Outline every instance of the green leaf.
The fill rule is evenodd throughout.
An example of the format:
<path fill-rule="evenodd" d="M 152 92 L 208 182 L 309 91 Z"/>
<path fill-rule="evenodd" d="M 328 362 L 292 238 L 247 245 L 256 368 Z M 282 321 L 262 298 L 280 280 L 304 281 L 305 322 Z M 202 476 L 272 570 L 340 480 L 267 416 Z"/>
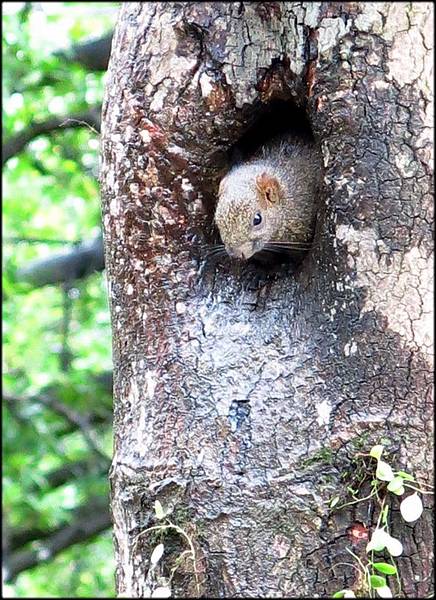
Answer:
<path fill-rule="evenodd" d="M 384 446 L 382 445 L 376 445 L 372 447 L 369 454 L 370 454 L 370 456 L 378 460 L 379 460 L 383 452 L 384 448 Z"/>
<path fill-rule="evenodd" d="M 371 575 L 370 578 L 370 586 L 373 588 L 378 588 L 386 586 L 386 579 L 383 577 L 376 575 Z"/>
<path fill-rule="evenodd" d="M 415 479 L 413 476 L 406 472 L 402 471 L 397 471 L 396 473 L 397 475 L 402 477 L 404 480 L 409 481 L 415 481 Z"/>
<path fill-rule="evenodd" d="M 343 589 L 333 594 L 332 598 L 354 598 L 356 597 L 353 591 L 349 589 Z"/>
<path fill-rule="evenodd" d="M 330 509 L 331 508 L 335 508 L 333 507 L 336 506 L 339 501 L 340 497 L 338 496 L 336 496 L 332 498 L 329 504 Z"/>
<path fill-rule="evenodd" d="M 389 510 L 389 505 L 386 505 L 383 509 L 383 510 L 381 514 L 381 521 L 383 525 L 386 525 L 387 522 L 387 518 Z"/>
<path fill-rule="evenodd" d="M 397 570 L 395 566 L 387 563 L 381 562 L 377 562 L 379 563 L 372 563 L 372 566 L 380 572 L 385 574 L 388 575 L 392 575 L 397 573 Z"/>
<path fill-rule="evenodd" d="M 397 495 L 402 495 L 405 491 L 404 484 L 403 486 L 404 479 L 400 476 L 397 475 L 390 481 L 387 487 L 387 490 Z"/>

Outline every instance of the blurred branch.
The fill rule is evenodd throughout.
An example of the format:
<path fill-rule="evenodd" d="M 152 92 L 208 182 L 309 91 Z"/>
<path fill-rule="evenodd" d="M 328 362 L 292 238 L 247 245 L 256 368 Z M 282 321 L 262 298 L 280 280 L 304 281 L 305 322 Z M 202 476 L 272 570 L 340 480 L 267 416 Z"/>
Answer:
<path fill-rule="evenodd" d="M 37 395 L 25 398 L 16 397 L 3 392 L 3 401 L 10 411 L 12 415 L 21 425 L 25 426 L 29 425 L 29 421 L 28 417 L 21 413 L 19 409 L 20 405 L 24 402 L 30 403 L 39 401 Z M 103 371 L 103 372 L 88 375 L 89 382 L 96 385 L 99 398 L 102 398 L 102 394 L 112 395 L 113 377 L 112 371 Z M 109 424 L 112 417 L 112 411 L 108 405 L 105 410 L 90 412 L 86 415 L 89 425 Z M 51 386 L 42 390 L 42 394 L 48 394 L 52 397 L 60 397 L 63 389 L 56 386 Z M 57 435 L 66 435 L 78 429 L 78 425 L 68 420 L 68 426 Z M 99 407 L 104 409 L 106 406 L 102 403 Z"/>
<path fill-rule="evenodd" d="M 111 49 L 113 32 L 99 38 L 73 45 L 70 49 L 57 51 L 54 55 L 67 61 L 79 62 L 84 67 L 90 70 L 97 71 L 105 71 L 107 70 Z"/>
<path fill-rule="evenodd" d="M 112 419 L 112 414 L 108 413 L 107 415 L 99 413 L 94 412 L 88 414 L 88 419 L 89 423 L 93 426 L 102 425 L 106 425 L 110 426 Z M 79 428 L 77 425 L 70 422 L 65 425 L 65 428 L 57 432 L 57 437 L 62 437 L 71 434 Z"/>
<path fill-rule="evenodd" d="M 6 236 L 2 238 L 4 243 L 19 243 L 23 242 L 31 244 L 69 245 L 78 245 L 81 241 L 75 242 L 68 240 L 59 240 L 43 238 L 24 237 L 14 236 Z"/>
<path fill-rule="evenodd" d="M 9 556 L 8 569 L 5 575 L 5 581 L 10 582 L 21 572 L 47 561 L 60 552 L 74 544 L 86 541 L 105 530 L 111 526 L 111 518 L 109 508 L 109 502 L 107 498 L 98 497 L 89 502 L 86 506 L 82 506 L 74 513 L 73 522 L 58 528 L 47 535 L 44 540 L 39 543 L 37 548 L 30 550 L 23 550 L 14 552 Z M 13 529 L 11 533 L 11 541 L 14 536 Z"/>
<path fill-rule="evenodd" d="M 101 122 L 100 115 L 102 106 L 98 105 L 80 113 L 69 116 L 53 117 L 44 121 L 35 122 L 23 131 L 11 137 L 3 143 L 2 160 L 3 165 L 11 158 L 23 150 L 29 142 L 40 135 L 49 133 L 60 128 L 75 128 L 87 126 L 99 133 Z"/>
<path fill-rule="evenodd" d="M 75 411 L 62 402 L 48 395 L 39 395 L 35 400 L 43 404 L 65 418 L 71 423 L 79 428 L 90 449 L 106 463 L 108 459 L 105 453 L 101 451 L 98 444 L 94 438 L 94 433 L 91 428 L 88 416 Z"/>
<path fill-rule="evenodd" d="M 76 279 L 83 278 L 96 271 L 100 271 L 104 269 L 104 256 L 102 239 L 100 236 L 94 240 L 82 242 L 80 245 L 75 246 L 71 251 L 60 254 L 56 254 L 47 258 L 33 261 L 26 266 L 18 270 L 16 274 L 17 281 L 26 282 L 37 288 L 46 285 L 67 282 L 71 282 Z"/>
<path fill-rule="evenodd" d="M 52 532 L 50 530 L 34 527 L 36 528 L 26 527 L 27 528 L 18 531 L 14 531 L 10 532 L 10 538 L 9 543 L 10 551 L 15 551 L 24 546 L 28 543 L 37 540 L 41 540 L 45 539 L 50 536 Z"/>
<path fill-rule="evenodd" d="M 63 417 L 76 428 L 80 429 L 85 440 L 91 450 L 106 464 L 108 459 L 107 455 L 101 451 L 98 444 L 94 438 L 94 433 L 91 427 L 90 419 L 88 415 L 84 415 L 74 410 L 55 397 L 51 394 L 40 394 L 31 398 L 24 398 L 12 397 L 4 393 L 3 398 L 8 405 L 15 407 L 17 403 L 28 401 L 40 403 Z"/>
<path fill-rule="evenodd" d="M 42 476 L 47 483 L 47 487 L 51 490 L 61 486 L 70 481 L 81 478 L 90 474 L 98 476 L 102 475 L 108 471 L 110 466 L 110 462 L 109 458 L 103 466 L 100 462 L 95 460 L 95 457 L 91 457 L 66 464 Z M 39 490 L 41 486 L 40 486 L 35 483 L 30 490 L 34 492 Z"/>
<path fill-rule="evenodd" d="M 56 51 L 52 54 L 56 57 L 67 63 L 74 62 L 78 63 L 86 69 L 94 71 L 106 71 L 110 56 L 113 33 L 113 31 L 99 38 L 87 41 L 73 45 L 69 48 Z M 35 82 L 31 82 L 24 80 L 18 80 L 14 86 L 12 92 L 23 93 L 46 86 L 54 86 L 65 80 L 65 69 L 68 68 L 68 64 L 59 64 L 58 67 L 49 73 L 43 73 L 40 79 Z M 33 3 L 26 3 L 30 5 Z"/>

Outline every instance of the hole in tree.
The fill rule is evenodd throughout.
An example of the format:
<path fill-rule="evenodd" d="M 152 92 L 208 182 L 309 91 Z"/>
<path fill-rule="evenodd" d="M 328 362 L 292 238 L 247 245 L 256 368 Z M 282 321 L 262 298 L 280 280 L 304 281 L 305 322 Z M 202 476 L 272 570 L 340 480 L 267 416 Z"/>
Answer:
<path fill-rule="evenodd" d="M 251 118 L 247 119 L 247 128 L 238 141 L 228 150 L 227 155 L 229 169 L 254 157 L 261 148 L 276 138 L 290 134 L 294 137 L 306 142 L 313 142 L 313 137 L 310 125 L 304 107 L 299 107 L 289 100 L 277 100 L 271 102 L 267 105 L 259 104 L 250 107 Z M 251 272 L 258 272 L 260 279 L 272 273 L 283 272 L 287 273 L 295 271 L 306 256 L 307 251 L 287 248 L 282 252 L 276 251 L 272 252 L 262 251 L 255 254 L 247 261 L 242 261 L 250 267 Z M 226 253 L 222 253 L 212 261 L 214 262 L 235 264 Z M 221 240 L 218 228 L 215 224 L 213 243 L 220 244 Z M 242 265 L 238 260 L 238 271 Z"/>
<path fill-rule="evenodd" d="M 252 156 L 264 145 L 277 136 L 281 136 L 287 134 L 292 134 L 296 137 L 309 141 L 313 140 L 312 130 L 304 108 L 298 107 L 293 103 L 289 101 L 276 100 L 266 105 L 261 105 L 257 111 L 255 106 L 253 112 L 256 116 L 249 125 L 246 131 L 236 143 L 232 146 L 228 152 L 229 162 L 231 165 L 240 160 L 247 160 Z"/>

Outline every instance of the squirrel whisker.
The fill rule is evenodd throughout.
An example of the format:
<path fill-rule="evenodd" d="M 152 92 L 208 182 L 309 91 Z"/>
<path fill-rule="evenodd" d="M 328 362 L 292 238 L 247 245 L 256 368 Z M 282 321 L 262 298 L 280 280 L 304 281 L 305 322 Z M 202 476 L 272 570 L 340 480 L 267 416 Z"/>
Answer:
<path fill-rule="evenodd" d="M 300 244 L 286 245 L 265 244 L 264 249 L 271 250 L 275 250 L 276 252 L 299 251 L 305 251 L 307 250 L 311 247 Z"/>
<path fill-rule="evenodd" d="M 203 246 L 209 250 L 219 249 L 223 249 L 224 248 L 224 244 L 205 244 L 207 245 Z"/>
<path fill-rule="evenodd" d="M 217 257 L 223 255 L 227 255 L 227 253 L 224 249 L 224 245 L 222 248 L 216 248 L 206 253 L 206 258 L 215 257 Z"/>
<path fill-rule="evenodd" d="M 284 242 L 278 241 L 271 241 L 266 244 L 268 245 L 278 247 L 287 247 L 292 248 L 296 246 L 301 247 L 309 248 L 311 245 L 311 243 L 301 242 L 296 242 L 288 241 Z"/>

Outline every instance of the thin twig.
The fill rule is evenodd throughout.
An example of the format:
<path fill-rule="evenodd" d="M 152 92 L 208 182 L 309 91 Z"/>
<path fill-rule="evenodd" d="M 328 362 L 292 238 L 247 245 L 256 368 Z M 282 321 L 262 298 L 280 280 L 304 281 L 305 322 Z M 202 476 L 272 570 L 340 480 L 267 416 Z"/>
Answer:
<path fill-rule="evenodd" d="M 83 120 L 71 118 L 66 118 L 65 120 L 60 123 L 59 127 L 64 127 L 68 125 L 69 123 L 72 124 L 76 124 L 81 125 L 86 127 L 91 131 L 100 136 L 100 132 L 97 130 L 87 122 Z"/>
<path fill-rule="evenodd" d="M 32 244 L 49 244 L 70 245 L 76 245 L 82 242 L 80 241 L 61 240 L 38 238 L 32 238 L 11 236 L 7 236 L 3 238 L 3 242 L 10 243 L 23 243 L 21 242 Z"/>

